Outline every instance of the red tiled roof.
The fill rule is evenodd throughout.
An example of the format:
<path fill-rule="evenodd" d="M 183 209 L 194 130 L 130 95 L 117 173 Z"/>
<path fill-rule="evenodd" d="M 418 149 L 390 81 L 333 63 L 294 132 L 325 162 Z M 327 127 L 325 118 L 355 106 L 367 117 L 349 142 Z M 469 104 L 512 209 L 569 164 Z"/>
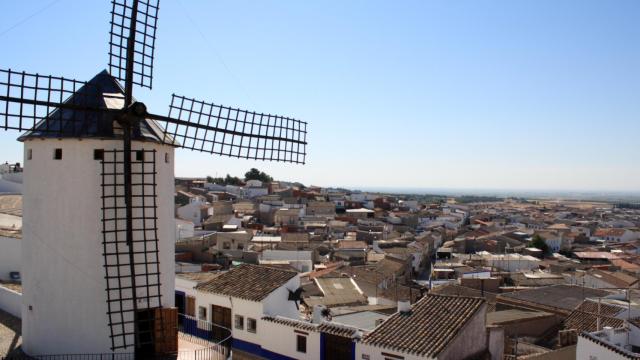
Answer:
<path fill-rule="evenodd" d="M 625 229 L 615 228 L 600 228 L 595 231 L 594 236 L 599 237 L 613 236 L 614 237 L 623 236 L 626 230 Z"/>
<path fill-rule="evenodd" d="M 372 332 L 364 336 L 362 343 L 426 357 L 435 357 L 442 352 L 463 328 L 466 324 L 481 308 L 485 304 L 485 300 L 481 298 L 435 295 L 429 294 L 412 306 L 411 313 L 396 313 L 388 319 Z"/>

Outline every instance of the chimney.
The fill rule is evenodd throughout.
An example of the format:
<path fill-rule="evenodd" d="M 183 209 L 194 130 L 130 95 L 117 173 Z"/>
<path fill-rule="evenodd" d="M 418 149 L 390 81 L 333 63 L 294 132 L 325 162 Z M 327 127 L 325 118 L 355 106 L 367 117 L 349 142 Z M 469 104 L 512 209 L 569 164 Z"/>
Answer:
<path fill-rule="evenodd" d="M 605 333 L 608 341 L 613 341 L 614 330 L 612 327 L 606 326 L 603 329 L 604 335 Z"/>
<path fill-rule="evenodd" d="M 397 311 L 403 314 L 407 314 L 411 312 L 411 306 L 409 301 L 407 300 L 401 300 L 397 302 Z"/>
<path fill-rule="evenodd" d="M 326 306 L 322 305 L 314 305 L 312 315 L 312 323 L 316 324 L 320 324 L 325 320 L 325 316 L 324 314 L 327 310 Z"/>

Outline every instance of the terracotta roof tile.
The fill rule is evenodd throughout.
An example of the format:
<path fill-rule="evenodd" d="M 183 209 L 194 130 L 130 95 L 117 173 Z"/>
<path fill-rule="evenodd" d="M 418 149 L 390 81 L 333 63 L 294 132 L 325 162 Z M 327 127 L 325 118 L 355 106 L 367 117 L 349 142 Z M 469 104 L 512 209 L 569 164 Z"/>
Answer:
<path fill-rule="evenodd" d="M 613 236 L 616 237 L 623 236 L 626 230 L 625 229 L 617 228 L 600 228 L 595 231 L 594 236 L 599 237 Z"/>
<path fill-rule="evenodd" d="M 200 291 L 240 298 L 251 301 L 261 301 L 271 293 L 297 275 L 297 272 L 266 266 L 243 264 L 207 282 L 198 285 L 196 289 Z"/>
<path fill-rule="evenodd" d="M 597 301 L 585 300 L 573 311 L 565 321 L 564 329 L 575 329 L 580 333 L 585 331 L 588 332 L 593 332 L 598 331 L 597 326 L 599 316 L 600 318 L 600 331 L 604 326 L 609 326 L 613 328 L 618 328 L 623 326 L 624 320 L 615 317 L 625 310 L 624 307 L 603 303 L 602 302 L 599 306 Z"/>
<path fill-rule="evenodd" d="M 272 322 L 278 324 L 283 325 L 302 330 L 309 331 L 317 331 L 318 326 L 315 324 L 299 320 L 292 319 L 280 317 L 268 316 L 264 316 L 261 320 Z"/>
<path fill-rule="evenodd" d="M 519 304 L 526 307 L 543 308 L 551 311 L 556 310 L 567 313 L 574 310 L 585 298 L 592 297 L 603 297 L 610 294 L 608 291 L 577 286 L 562 284 L 524 290 L 508 293 L 504 293 L 497 296 L 498 303 Z"/>
<path fill-rule="evenodd" d="M 396 313 L 369 334 L 363 337 L 363 343 L 421 356 L 436 357 L 450 343 L 466 324 L 480 309 L 485 304 L 485 300 L 481 298 L 435 295 L 429 294 L 412 306 L 411 313 Z"/>

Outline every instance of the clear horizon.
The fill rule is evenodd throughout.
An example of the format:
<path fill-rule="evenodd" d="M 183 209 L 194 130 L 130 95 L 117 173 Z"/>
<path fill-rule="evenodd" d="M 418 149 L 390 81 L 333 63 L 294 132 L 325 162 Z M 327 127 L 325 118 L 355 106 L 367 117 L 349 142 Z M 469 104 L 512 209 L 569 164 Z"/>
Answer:
<path fill-rule="evenodd" d="M 222 104 L 294 117 L 309 122 L 307 166 L 300 166 L 223 158 L 184 150 L 176 150 L 176 176 L 242 175 L 253 166 L 277 178 L 312 185 L 359 188 L 488 189 L 499 191 L 640 192 L 640 66 L 640 2 L 629 0 L 612 2 L 591 1 L 464 1 L 454 2 L 411 1 L 396 3 L 379 1 L 310 3 L 241 1 L 216 3 L 201 1 L 161 2 L 153 90 L 134 88 L 134 96 L 145 102 L 152 112 L 166 114 L 172 93 Z M 0 67 L 88 80 L 107 66 L 110 1 L 36 0 L 28 2 L 7 2 L 0 4 L 0 44 L 4 51 Z M 22 161 L 22 144 L 16 141 L 18 133 L 0 131 L 0 161 Z"/>

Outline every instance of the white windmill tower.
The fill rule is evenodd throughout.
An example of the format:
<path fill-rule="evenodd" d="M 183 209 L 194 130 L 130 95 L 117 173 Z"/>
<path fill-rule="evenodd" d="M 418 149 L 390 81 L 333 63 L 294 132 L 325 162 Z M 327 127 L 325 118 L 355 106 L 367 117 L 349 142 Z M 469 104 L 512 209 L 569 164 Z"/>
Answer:
<path fill-rule="evenodd" d="M 163 142 L 164 132 L 149 120 L 138 121 L 131 140 L 132 179 L 133 241 L 137 296 L 136 304 L 132 304 L 131 272 L 126 235 L 126 213 L 123 187 L 124 169 L 122 132 L 112 114 L 84 118 L 83 129 L 63 125 L 58 133 L 42 131 L 46 125 L 59 124 L 58 118 L 71 117 L 76 110 L 60 109 L 52 113 L 48 120 L 19 138 L 24 143 L 25 159 L 23 209 L 24 213 L 23 250 L 24 273 L 23 278 L 23 348 L 28 354 L 109 353 L 114 346 L 120 351 L 131 351 L 126 344 L 134 345 L 134 312 L 149 308 L 173 306 L 174 277 L 173 220 L 174 167 L 173 146 Z M 116 80 L 104 71 L 87 83 L 88 87 L 100 88 L 104 92 L 93 94 L 96 106 L 122 108 L 123 92 Z M 85 87 L 75 94 L 84 95 Z"/>
<path fill-rule="evenodd" d="M 306 123 L 294 119 L 231 108 L 173 95 L 169 116 L 149 114 L 145 105 L 132 98 L 133 83 L 150 88 L 158 6 L 157 1 L 115 0 L 112 13 L 110 73 L 103 71 L 88 82 L 0 69 L 0 129 L 28 131 L 19 138 L 24 144 L 23 247 L 23 350 L 30 355 L 70 354 L 135 353 L 137 357 L 147 357 L 167 349 L 166 344 L 175 333 L 174 319 L 168 318 L 174 297 L 174 175 L 173 152 L 176 147 L 247 159 L 304 163 L 306 152 Z M 122 88 L 116 78 L 126 82 Z"/>

